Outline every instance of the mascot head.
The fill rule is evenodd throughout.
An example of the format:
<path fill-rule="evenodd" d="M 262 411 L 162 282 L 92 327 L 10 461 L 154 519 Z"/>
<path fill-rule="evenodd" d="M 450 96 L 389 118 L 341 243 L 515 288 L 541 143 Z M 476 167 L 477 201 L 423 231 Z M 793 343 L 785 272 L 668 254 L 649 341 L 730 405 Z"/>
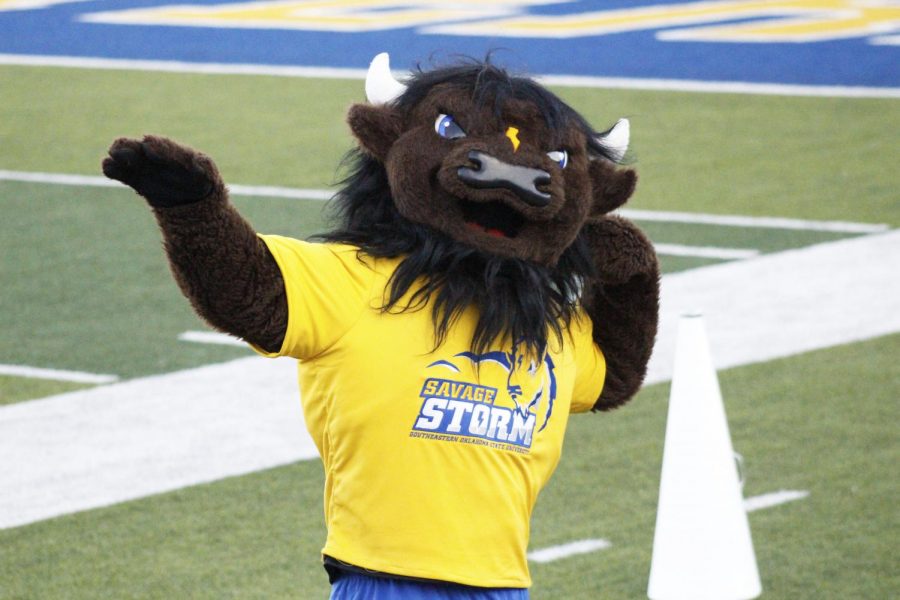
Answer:
<path fill-rule="evenodd" d="M 365 85 L 369 103 L 352 106 L 347 119 L 360 147 L 351 154 L 352 171 L 336 199 L 341 225 L 325 238 L 355 244 L 374 256 L 406 256 L 393 278 L 387 308 L 391 307 L 423 277 L 426 284 L 414 292 L 413 301 L 435 300 L 433 307 L 439 344 L 456 315 L 469 304 L 476 304 L 481 315 L 474 346 L 485 347 L 500 334 L 539 353 L 544 351 L 549 330 L 559 334 L 572 315 L 583 286 L 590 283 L 594 268 L 582 230 L 589 219 L 617 208 L 631 196 L 637 179 L 633 170 L 616 168 L 628 148 L 628 123 L 625 119 L 599 134 L 571 107 L 531 79 L 513 76 L 489 62 L 474 62 L 413 73 L 403 84 L 391 76 L 386 53 L 374 59 Z"/>

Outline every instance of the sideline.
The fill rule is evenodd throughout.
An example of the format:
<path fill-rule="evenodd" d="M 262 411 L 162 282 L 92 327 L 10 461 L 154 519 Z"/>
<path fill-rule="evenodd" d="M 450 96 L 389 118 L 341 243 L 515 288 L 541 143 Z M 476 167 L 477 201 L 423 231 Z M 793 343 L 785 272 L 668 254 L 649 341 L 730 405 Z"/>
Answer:
<path fill-rule="evenodd" d="M 5 364 L 0 364 L 0 375 L 18 377 L 90 384 L 108 384 L 119 380 L 119 376 L 106 374 L 98 374 L 76 371 L 42 368 L 21 365 Z"/>
<path fill-rule="evenodd" d="M 0 453 L 5 463 L 0 475 L 0 529 L 14 527 L 70 513 L 101 507 L 319 456 L 307 432 L 297 394 L 296 365 L 294 360 L 251 357 L 224 363 L 123 382 L 0 407 Z"/>
<path fill-rule="evenodd" d="M 316 449 L 306 430 L 297 394 L 295 360 L 248 358 L 0 407 L 0 453 L 7 467 L 0 471 L 0 528 L 7 528 L 316 457 Z M 678 316 L 686 310 L 701 308 L 705 316 L 712 354 L 717 369 L 749 364 L 900 332 L 900 311 L 895 310 L 900 288 L 895 266 L 900 263 L 900 229 L 888 233 L 842 240 L 741 261 L 700 268 L 663 276 L 660 336 L 649 368 L 648 383 L 667 381 L 671 376 Z"/>
<path fill-rule="evenodd" d="M 101 176 L 93 176 L 73 174 L 39 172 L 0 170 L 0 181 L 12 181 L 17 182 L 84 187 L 123 188 L 124 184 Z M 232 195 L 314 200 L 327 201 L 334 195 L 334 191 L 323 189 L 289 188 L 273 186 L 266 186 L 231 184 L 227 186 Z"/>
<path fill-rule="evenodd" d="M 884 87 L 842 86 L 816 86 L 787 84 L 642 78 L 625 78 L 557 75 L 535 75 L 533 79 L 550 86 L 622 89 L 661 91 L 814 97 L 874 98 L 900 98 L 900 89 Z M 56 67 L 113 70 L 125 70 L 201 74 L 242 75 L 332 79 L 365 79 L 366 69 L 288 66 L 230 63 L 202 63 L 178 61 L 145 60 L 63 56 L 0 54 L 0 65 Z M 405 74 L 398 71 L 397 76 L 401 78 Z"/>

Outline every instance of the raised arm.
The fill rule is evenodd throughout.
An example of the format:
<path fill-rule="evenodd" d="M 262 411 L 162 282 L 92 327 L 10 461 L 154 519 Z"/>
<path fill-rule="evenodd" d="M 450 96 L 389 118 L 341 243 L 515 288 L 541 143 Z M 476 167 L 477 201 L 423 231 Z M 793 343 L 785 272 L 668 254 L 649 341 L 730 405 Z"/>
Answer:
<path fill-rule="evenodd" d="M 179 286 L 198 314 L 216 328 L 273 352 L 280 349 L 287 325 L 287 305 L 282 276 L 275 261 L 252 227 L 229 202 L 227 189 L 214 163 L 208 156 L 163 137 L 146 136 L 141 140 L 121 138 L 113 143 L 102 165 L 104 174 L 131 187 L 149 203 L 161 229 L 171 269 Z"/>
<path fill-rule="evenodd" d="M 656 335 L 658 321 L 660 272 L 657 258 L 651 243 L 637 227 L 625 219 L 615 216 L 593 217 L 585 226 L 598 275 L 596 279 L 586 284 L 585 308 L 592 319 L 594 340 L 603 352 L 607 363 L 607 374 L 602 393 L 594 406 L 594 410 L 610 410 L 627 402 L 637 391 L 643 382 Z"/>

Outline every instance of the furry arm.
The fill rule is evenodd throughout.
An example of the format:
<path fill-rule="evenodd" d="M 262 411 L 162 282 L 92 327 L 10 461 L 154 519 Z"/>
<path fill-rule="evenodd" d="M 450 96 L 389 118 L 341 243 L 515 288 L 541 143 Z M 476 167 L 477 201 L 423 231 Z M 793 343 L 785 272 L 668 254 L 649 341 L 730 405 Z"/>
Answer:
<path fill-rule="evenodd" d="M 610 410 L 627 402 L 637 391 L 643 381 L 657 331 L 659 304 L 659 264 L 651 243 L 641 231 L 629 221 L 617 216 L 601 216 L 589 220 L 585 227 L 598 276 L 586 286 L 585 308 L 592 320 L 594 340 L 603 352 L 607 362 L 606 380 L 601 394 L 594 406 L 594 410 Z"/>
<path fill-rule="evenodd" d="M 119 138 L 112 145 L 102 167 L 105 175 L 129 185 L 150 204 L 161 229 L 172 272 L 183 293 L 190 301 L 197 313 L 217 329 L 239 337 L 271 353 L 280 349 L 287 327 L 287 304 L 282 276 L 275 261 L 252 227 L 229 202 L 226 187 L 213 161 L 207 156 L 162 137 L 147 136 L 142 140 Z"/>

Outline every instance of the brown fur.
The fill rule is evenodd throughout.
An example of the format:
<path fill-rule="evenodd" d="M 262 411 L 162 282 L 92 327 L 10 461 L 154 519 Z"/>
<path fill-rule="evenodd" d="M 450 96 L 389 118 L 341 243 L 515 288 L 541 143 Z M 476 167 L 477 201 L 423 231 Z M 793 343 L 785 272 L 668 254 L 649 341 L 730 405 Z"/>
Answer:
<path fill-rule="evenodd" d="M 607 379 L 593 410 L 608 410 L 624 404 L 636 393 L 643 381 L 657 331 L 659 302 L 659 264 L 651 243 L 639 229 L 627 220 L 616 216 L 593 217 L 585 226 L 598 272 L 597 279 L 587 283 L 583 303 L 594 324 L 594 340 L 603 351 L 607 362 Z"/>
<path fill-rule="evenodd" d="M 385 162 L 388 152 L 401 133 L 402 122 L 396 112 L 386 107 L 378 107 L 366 104 L 358 104 L 352 106 L 348 112 L 347 121 L 363 149 L 381 162 Z"/>
<path fill-rule="evenodd" d="M 598 216 L 609 213 L 625 204 L 634 192 L 637 182 L 637 175 L 632 169 L 618 169 L 611 162 L 604 160 L 592 160 L 589 167 L 590 178 L 593 183 L 593 205 L 591 209 L 591 215 Z"/>
<path fill-rule="evenodd" d="M 164 138 L 148 136 L 141 141 L 121 139 L 114 143 L 103 166 L 104 172 L 140 189 L 152 206 L 161 230 L 173 275 L 182 291 L 197 312 L 214 327 L 241 338 L 268 351 L 277 351 L 281 346 L 287 326 L 287 305 L 282 276 L 273 258 L 250 224 L 230 204 L 225 186 L 213 162 L 202 154 Z M 203 198 L 163 207 L 161 200 L 170 200 L 171 196 L 161 199 L 155 189 L 142 181 L 143 172 L 178 187 L 179 181 L 189 177 L 192 183 L 201 182 L 195 189 L 210 190 Z"/>
<path fill-rule="evenodd" d="M 269 352 L 280 350 L 287 326 L 287 303 L 282 275 L 271 254 L 252 228 L 229 203 L 215 197 L 196 204 L 173 208 L 153 210 L 164 236 L 164 242 L 173 274 L 180 288 L 199 315 L 216 328 L 241 338 Z"/>

